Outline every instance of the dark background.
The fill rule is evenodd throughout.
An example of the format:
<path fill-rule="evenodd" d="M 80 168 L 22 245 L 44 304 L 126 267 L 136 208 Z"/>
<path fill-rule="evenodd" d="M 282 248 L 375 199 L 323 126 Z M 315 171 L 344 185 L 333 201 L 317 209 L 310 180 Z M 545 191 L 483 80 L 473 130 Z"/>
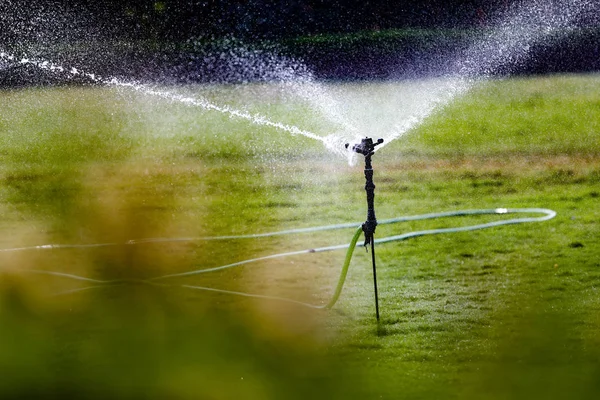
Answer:
<path fill-rule="evenodd" d="M 73 37 L 89 35 L 140 39 L 157 38 L 168 40 L 182 40 L 190 37 L 231 35 L 242 38 L 276 38 L 323 33 L 335 33 L 396 28 L 455 28 L 476 27 L 488 23 L 495 13 L 509 8 L 515 0 L 435 0 L 427 1 L 405 0 L 348 0 L 343 2 L 322 0 L 253 0 L 249 1 L 185 0 L 82 0 L 68 1 L 46 0 L 2 0 L 0 7 L 2 16 L 1 37 L 8 38 L 32 39 L 44 29 L 61 29 Z"/>
<path fill-rule="evenodd" d="M 152 82 L 177 83 L 204 82 L 232 82 L 276 79 L 268 54 L 273 54 L 277 63 L 285 58 L 299 61 L 319 79 L 407 79 L 452 74 L 454 66 L 448 64 L 489 26 L 494 26 L 498 18 L 524 2 L 520 0 L 438 0 L 425 1 L 407 0 L 350 0 L 342 2 L 321 0 L 263 0 L 241 1 L 193 0 L 36 0 L 0 0 L 0 48 L 18 56 L 52 61 L 106 76 L 117 76 Z M 536 43 L 530 50 L 527 62 L 488 72 L 493 75 L 536 74 L 591 71 L 600 71 L 600 15 L 584 15 L 576 24 L 579 29 L 551 42 Z M 0 59 L 0 86 L 76 83 L 78 78 L 57 76 L 26 65 L 3 66 Z M 538 4 L 561 11 L 557 0 L 538 0 Z"/>

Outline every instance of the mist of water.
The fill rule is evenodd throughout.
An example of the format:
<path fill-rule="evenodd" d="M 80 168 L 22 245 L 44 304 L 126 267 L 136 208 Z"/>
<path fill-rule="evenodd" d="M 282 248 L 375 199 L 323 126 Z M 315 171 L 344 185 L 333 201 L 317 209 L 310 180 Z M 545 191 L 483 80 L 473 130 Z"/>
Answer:
<path fill-rule="evenodd" d="M 253 49 L 238 43 L 223 53 L 229 66 L 227 74 L 233 74 L 236 81 L 244 81 L 248 77 L 275 85 L 281 92 L 305 102 L 322 117 L 338 129 L 330 133 L 311 132 L 297 126 L 276 121 L 264 115 L 253 113 L 225 104 L 218 104 L 198 95 L 182 95 L 181 91 L 114 77 L 105 77 L 75 68 L 58 65 L 50 61 L 16 56 L 7 52 L 0 52 L 0 60 L 4 67 L 16 64 L 33 66 L 69 78 L 85 78 L 96 84 L 125 88 L 170 101 L 217 112 L 248 121 L 253 124 L 270 127 L 296 135 L 300 135 L 320 142 L 333 153 L 344 155 L 343 144 L 356 142 L 365 136 L 384 138 L 382 148 L 416 127 L 433 113 L 465 93 L 478 83 L 492 76 L 510 74 L 514 69 L 531 61 L 531 49 L 537 45 L 550 43 L 569 34 L 588 16 L 597 12 L 599 8 L 597 2 L 582 0 L 561 0 L 551 1 L 534 0 L 518 4 L 496 19 L 491 28 L 484 31 L 449 59 L 439 62 L 445 66 L 444 78 L 415 81 L 391 86 L 393 91 L 379 91 L 376 96 L 358 85 L 328 85 L 317 80 L 306 66 L 296 60 L 267 51 Z"/>
<path fill-rule="evenodd" d="M 518 3 L 505 13 L 496 17 L 491 26 L 448 60 L 441 60 L 440 64 L 446 65 L 445 79 L 439 80 L 434 87 L 429 87 L 422 92 L 424 96 L 409 117 L 401 120 L 382 137 L 386 140 L 379 150 L 383 147 L 417 126 L 435 111 L 464 94 L 481 82 L 492 77 L 509 75 L 532 60 L 534 46 L 554 44 L 569 35 L 591 15 L 597 15 L 600 8 L 600 4 L 592 0 L 532 0 Z"/>

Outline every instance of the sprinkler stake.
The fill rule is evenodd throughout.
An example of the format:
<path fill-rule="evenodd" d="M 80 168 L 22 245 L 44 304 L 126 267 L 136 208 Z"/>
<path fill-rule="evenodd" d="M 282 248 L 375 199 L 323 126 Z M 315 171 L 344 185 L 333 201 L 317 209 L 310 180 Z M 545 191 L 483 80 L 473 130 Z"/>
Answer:
<path fill-rule="evenodd" d="M 367 245 L 371 244 L 371 249 L 373 272 L 376 315 L 377 320 L 379 321 L 379 315 L 378 292 L 376 272 L 376 265 L 374 235 L 377 225 L 374 207 L 374 192 L 375 186 L 373 182 L 373 171 L 371 162 L 371 158 L 374 153 L 375 146 L 383 143 L 383 139 L 378 139 L 375 144 L 372 138 L 368 138 L 361 139 L 361 143 L 353 145 L 352 150 L 357 153 L 361 154 L 365 156 L 365 167 L 364 172 L 366 181 L 365 188 L 367 196 L 367 220 L 361 225 L 365 236 L 364 246 L 368 249 Z M 346 144 L 347 149 L 350 144 Z"/>

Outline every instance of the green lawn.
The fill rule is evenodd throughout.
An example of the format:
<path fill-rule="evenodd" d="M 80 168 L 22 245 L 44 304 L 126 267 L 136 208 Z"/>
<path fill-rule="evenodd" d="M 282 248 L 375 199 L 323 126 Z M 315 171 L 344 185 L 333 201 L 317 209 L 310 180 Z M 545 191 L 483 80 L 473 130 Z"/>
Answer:
<path fill-rule="evenodd" d="M 331 295 L 344 257 L 343 251 L 275 259 L 220 272 L 164 281 L 173 287 L 132 283 L 56 296 L 60 292 L 95 285 L 33 271 L 56 271 L 102 280 L 121 279 L 138 280 L 164 274 L 217 266 L 263 255 L 349 242 L 353 229 L 268 238 L 125 245 L 129 239 L 156 237 L 190 237 L 255 233 L 364 220 L 366 214 L 363 169 L 325 151 L 318 142 L 216 113 L 122 90 L 107 88 L 30 89 L 0 93 L 0 214 L 0 249 L 55 243 L 119 243 L 107 247 L 1 252 L 0 301 L 0 391 L 5 397 L 82 398 L 393 398 L 507 399 L 596 398 L 600 387 L 600 294 L 600 246 L 598 242 L 600 211 L 600 75 L 576 75 L 502 80 L 483 83 L 374 155 L 377 218 L 476 208 L 544 207 L 558 211 L 555 220 L 447 235 L 429 236 L 377 247 L 381 321 L 374 318 L 370 255 L 358 247 L 340 300 L 332 311 L 316 311 L 296 305 L 181 288 L 182 284 L 287 297 L 320 305 Z M 200 93 L 215 102 L 249 110 L 323 135 L 340 128 L 303 103 L 262 85 L 176 89 Z M 332 92 L 346 97 L 362 130 L 377 134 L 398 121 L 386 102 L 419 99 L 425 83 L 330 83 Z M 377 237 L 411 231 L 499 220 L 492 215 L 378 226 Z M 371 99 L 366 107 L 356 100 L 359 95 Z"/>

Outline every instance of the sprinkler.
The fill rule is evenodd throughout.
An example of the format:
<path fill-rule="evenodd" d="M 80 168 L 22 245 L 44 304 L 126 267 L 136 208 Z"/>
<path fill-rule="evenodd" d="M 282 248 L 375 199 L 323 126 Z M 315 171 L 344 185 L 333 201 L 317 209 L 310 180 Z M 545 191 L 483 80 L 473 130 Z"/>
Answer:
<path fill-rule="evenodd" d="M 365 137 L 359 144 L 354 144 L 351 150 L 365 156 L 365 166 L 364 173 L 366 181 L 365 188 L 367 199 L 367 220 L 362 224 L 362 228 L 365 238 L 364 245 L 366 249 L 369 244 L 371 245 L 371 254 L 373 271 L 376 317 L 379 321 L 378 289 L 377 284 L 376 269 L 375 246 L 374 235 L 377 225 L 374 207 L 374 192 L 375 186 L 373 182 L 373 171 L 371 162 L 371 158 L 377 145 L 383 143 L 383 139 L 378 139 L 375 144 L 372 138 Z M 350 144 L 346 144 L 347 149 Z"/>

